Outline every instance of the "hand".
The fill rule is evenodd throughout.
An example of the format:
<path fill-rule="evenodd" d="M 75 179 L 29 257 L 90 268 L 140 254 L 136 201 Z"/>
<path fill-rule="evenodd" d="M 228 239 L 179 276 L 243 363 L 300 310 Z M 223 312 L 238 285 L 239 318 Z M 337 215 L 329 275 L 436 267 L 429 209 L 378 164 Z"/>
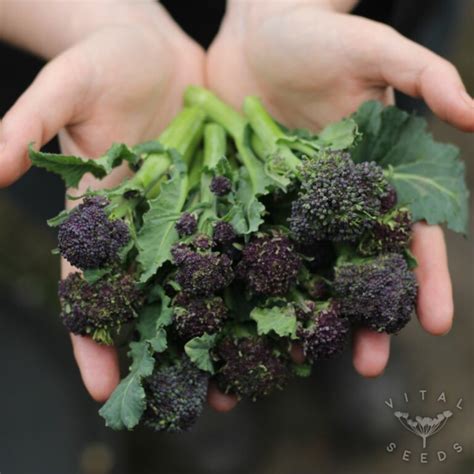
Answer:
<path fill-rule="evenodd" d="M 207 68 L 208 85 L 222 98 L 238 108 L 247 94 L 258 94 L 276 118 L 288 125 L 316 130 L 327 124 L 353 112 L 363 102 L 370 99 L 378 99 L 388 104 L 393 102 L 393 87 L 409 95 L 423 98 L 436 115 L 463 130 L 474 131 L 474 102 L 468 95 L 454 66 L 428 50 L 406 39 L 387 26 L 363 18 L 345 14 L 356 2 L 352 0 L 284 1 L 278 2 L 256 2 L 230 1 L 222 27 L 208 53 Z M 419 284 L 419 292 L 417 312 L 422 327 L 431 334 L 442 335 L 450 330 L 453 316 L 452 292 L 443 233 L 439 227 L 419 223 L 415 225 L 412 249 L 419 262 L 416 274 Z M 353 351 L 354 366 L 361 375 L 371 377 L 381 374 L 388 360 L 390 339 L 388 335 L 361 330 L 355 335 Z"/>
<path fill-rule="evenodd" d="M 63 153 L 91 156 L 101 155 L 113 142 L 125 142 L 131 144 L 154 138 L 180 108 L 183 89 L 190 83 L 202 84 L 204 55 L 200 48 L 181 31 L 158 5 L 152 5 L 145 21 L 127 20 L 97 28 L 86 33 L 82 38 L 48 63 L 28 89 L 4 117 L 0 129 L 0 160 L 2 164 L 0 175 L 0 185 L 6 186 L 22 175 L 28 168 L 27 145 L 33 141 L 38 149 L 58 133 Z M 119 370 L 115 348 L 97 345 L 89 338 L 72 336 L 74 352 L 85 386 L 95 400 L 102 401 L 107 399 L 119 381 Z M 89 187 L 111 186 L 119 182 L 124 171 L 119 170 L 118 174 L 101 182 L 84 178 L 79 193 Z M 72 270 L 63 262 L 63 277 Z"/>

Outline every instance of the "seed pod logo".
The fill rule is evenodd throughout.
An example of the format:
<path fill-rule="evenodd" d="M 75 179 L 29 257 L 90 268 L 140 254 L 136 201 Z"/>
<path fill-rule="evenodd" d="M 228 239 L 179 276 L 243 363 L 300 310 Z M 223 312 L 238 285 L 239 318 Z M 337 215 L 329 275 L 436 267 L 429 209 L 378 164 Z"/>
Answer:
<path fill-rule="evenodd" d="M 426 447 L 428 438 L 438 433 L 443 429 L 447 422 L 453 415 L 452 411 L 446 410 L 433 418 L 416 416 L 414 420 L 409 417 L 409 413 L 397 411 L 393 414 L 399 421 L 405 429 L 422 438 L 423 448 L 424 450 Z"/>

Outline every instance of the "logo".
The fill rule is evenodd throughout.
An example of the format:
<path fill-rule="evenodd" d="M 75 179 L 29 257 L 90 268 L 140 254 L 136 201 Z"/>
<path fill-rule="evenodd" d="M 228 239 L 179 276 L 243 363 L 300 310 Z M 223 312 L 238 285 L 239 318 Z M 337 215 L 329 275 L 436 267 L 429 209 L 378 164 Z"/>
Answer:
<path fill-rule="evenodd" d="M 385 405 L 392 413 L 394 422 L 401 426 L 420 440 L 418 446 L 400 446 L 394 441 L 389 442 L 386 446 L 387 453 L 397 455 L 403 462 L 417 462 L 424 464 L 434 461 L 444 463 L 453 455 L 460 454 L 463 450 L 462 444 L 457 440 L 450 440 L 440 439 L 432 449 L 430 445 L 433 437 L 446 430 L 446 427 L 455 424 L 463 409 L 463 398 L 448 398 L 444 391 L 434 395 L 425 390 L 420 390 L 414 394 L 403 393 L 398 400 L 391 397 L 385 401 Z"/>

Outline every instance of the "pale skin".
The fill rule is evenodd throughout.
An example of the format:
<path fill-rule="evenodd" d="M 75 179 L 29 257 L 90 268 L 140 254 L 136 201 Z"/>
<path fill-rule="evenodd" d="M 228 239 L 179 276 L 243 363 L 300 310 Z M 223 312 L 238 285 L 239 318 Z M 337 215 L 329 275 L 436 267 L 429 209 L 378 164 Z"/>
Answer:
<path fill-rule="evenodd" d="M 29 169 L 25 146 L 33 140 L 40 147 L 58 132 L 63 152 L 88 156 L 98 156 L 114 141 L 134 143 L 155 137 L 181 105 L 181 92 L 187 84 L 206 84 L 225 100 L 239 108 L 245 95 L 258 94 L 277 118 L 291 126 L 303 126 L 315 129 L 352 112 L 363 101 L 375 98 L 390 104 L 393 100 L 393 87 L 413 96 L 422 97 L 436 115 L 463 130 L 474 131 L 474 103 L 467 93 L 454 66 L 424 48 L 409 41 L 383 25 L 347 14 L 354 5 L 354 0 L 309 0 L 251 1 L 231 0 L 219 34 L 207 55 L 178 28 L 162 8 L 149 2 L 99 1 L 90 3 L 60 2 L 46 8 L 41 2 L 16 10 L 21 3 L 0 1 L 0 37 L 52 60 L 2 120 L 0 127 L 0 185 L 7 186 Z M 420 286 L 417 313 L 422 327 L 431 334 L 441 335 L 450 331 L 453 315 L 452 293 L 443 234 L 439 227 L 418 223 L 415 228 L 412 249 L 420 263 L 416 273 Z M 119 381 L 116 350 L 98 345 L 87 338 L 72 336 L 74 352 L 85 386 L 93 398 L 99 401 L 106 400 Z M 390 340 L 388 336 L 361 329 L 354 337 L 354 367 L 362 376 L 373 377 L 382 373 L 388 361 Z M 228 411 L 237 401 L 210 387 L 209 402 L 217 410 Z M 120 173 L 100 184 L 108 186 L 120 179 Z M 81 189 L 98 184 L 90 180 L 81 184 Z M 70 26 L 56 33 L 56 24 Z M 64 264 L 63 275 L 71 270 Z"/>

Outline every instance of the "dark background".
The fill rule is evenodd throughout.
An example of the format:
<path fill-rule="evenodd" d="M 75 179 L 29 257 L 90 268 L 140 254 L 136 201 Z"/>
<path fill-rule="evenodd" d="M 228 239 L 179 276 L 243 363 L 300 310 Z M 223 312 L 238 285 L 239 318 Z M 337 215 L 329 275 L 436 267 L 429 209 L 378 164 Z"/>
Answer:
<path fill-rule="evenodd" d="M 418 473 L 421 469 L 431 474 L 472 473 L 474 469 L 473 388 L 473 348 L 472 297 L 473 263 L 472 242 L 449 233 L 448 244 L 455 291 L 456 320 L 453 332 L 442 338 L 434 338 L 423 333 L 415 321 L 401 336 L 393 339 L 391 361 L 384 375 L 376 380 L 362 380 L 352 371 L 349 353 L 337 361 L 321 365 L 310 380 L 301 380 L 268 400 L 255 404 L 243 403 L 230 414 L 219 415 L 208 410 L 192 433 L 185 435 L 156 434 L 140 430 L 133 433 L 115 433 L 105 429 L 96 404 L 89 399 L 83 387 L 69 347 L 69 340 L 57 317 L 56 284 L 59 276 L 57 259 L 49 253 L 55 245 L 54 235 L 43 222 L 62 208 L 64 191 L 61 182 L 54 177 L 35 169 L 9 189 L 0 191 L 0 379 L 0 473 L 5 474 L 127 474 L 131 473 L 200 474 L 226 473 L 285 474 L 341 474 Z M 470 92 L 474 93 L 474 31 L 474 2 L 457 0 L 379 1 L 361 1 L 356 13 L 391 24 L 404 34 L 447 57 L 459 68 Z M 447 394 L 447 408 L 452 409 L 459 397 L 464 397 L 463 412 L 457 411 L 447 427 L 430 444 L 428 465 L 418 463 L 419 440 L 400 427 L 383 401 L 392 397 L 397 406 L 403 406 L 401 395 L 406 391 L 410 397 L 410 409 L 431 416 L 446 408 L 435 399 L 442 390 Z M 31 82 L 44 63 L 27 54 L 0 44 L 0 117 Z M 192 2 L 169 0 L 163 2 L 182 26 L 205 46 L 213 39 L 224 10 L 224 1 Z M 467 162 L 474 151 L 474 136 L 458 132 L 432 118 L 432 128 L 437 138 L 460 146 Z M 397 104 L 409 110 L 426 111 L 418 101 L 399 96 Z M 386 454 L 385 445 L 394 440 L 400 447 L 396 453 Z M 447 460 L 440 464 L 434 456 L 439 449 L 448 452 Z M 401 449 L 412 450 L 411 462 L 401 461 Z M 464 445 L 463 453 L 455 454 L 451 447 L 455 441 Z M 420 403 L 418 392 L 421 388 L 428 390 L 426 403 Z M 472 188 L 474 168 L 468 162 L 468 178 Z M 53 140 L 48 149 L 57 150 L 57 143 Z"/>

